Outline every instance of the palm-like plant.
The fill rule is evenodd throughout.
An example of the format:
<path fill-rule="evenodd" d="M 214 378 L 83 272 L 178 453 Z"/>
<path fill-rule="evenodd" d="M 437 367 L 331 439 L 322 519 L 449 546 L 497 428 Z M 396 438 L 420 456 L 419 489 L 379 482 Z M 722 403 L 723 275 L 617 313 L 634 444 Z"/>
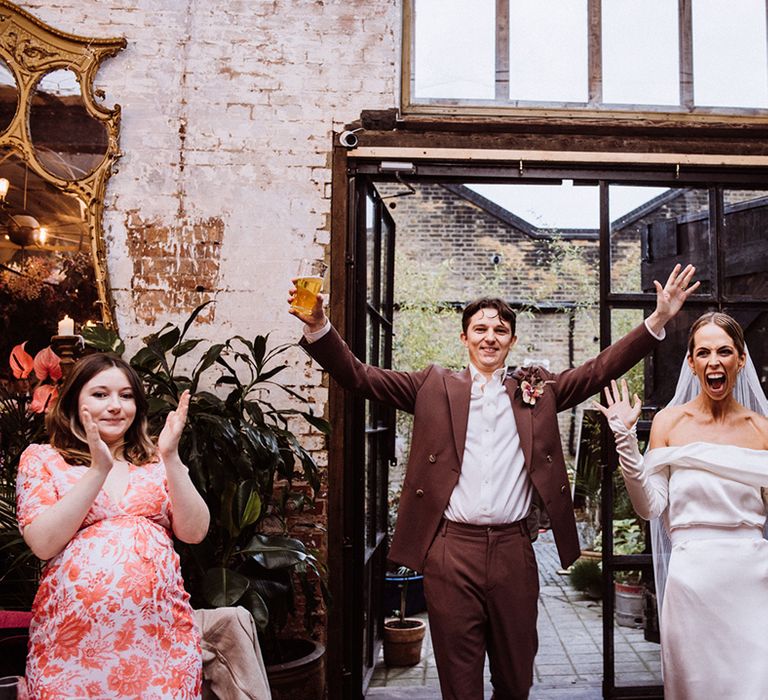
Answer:
<path fill-rule="evenodd" d="M 203 304 L 192 313 L 181 329 L 168 323 L 159 331 L 144 338 L 144 346 L 130 361 L 145 381 L 150 405 L 150 421 L 158 431 L 169 411 L 174 409 L 182 392 L 188 388 L 192 394 L 187 423 L 180 444 L 180 455 L 190 470 L 190 476 L 208 504 L 212 522 L 206 539 L 198 545 L 178 544 L 185 580 L 195 605 L 227 606 L 240 604 L 250 610 L 258 626 L 272 638 L 293 610 L 294 581 L 300 585 L 305 595 L 307 623 L 318 604 L 315 585 L 320 585 L 320 597 L 326 598 L 325 571 L 314 552 L 300 540 L 285 536 L 287 511 L 298 512 L 314 497 L 292 487 L 296 479 L 308 484 L 312 495 L 321 487 L 317 465 L 290 428 L 289 421 L 298 417 L 326 434 L 330 426 L 305 408 L 280 408 L 272 402 L 275 392 L 306 408 L 308 401 L 275 378 L 288 367 L 280 358 L 294 344 L 285 344 L 269 349 L 269 335 L 258 336 L 251 341 L 238 335 L 208 347 L 189 373 L 179 369 L 179 361 L 204 341 L 186 337 Z M 102 350 L 120 350 L 119 338 L 100 328 L 83 331 L 87 344 Z"/>
<path fill-rule="evenodd" d="M 14 390 L 12 384 L 0 384 L 0 609 L 30 609 L 36 591 L 39 563 L 19 534 L 16 517 L 15 493 L 16 475 L 21 454 L 30 443 L 45 441 L 44 414 L 30 411 L 30 401 L 26 392 Z"/>

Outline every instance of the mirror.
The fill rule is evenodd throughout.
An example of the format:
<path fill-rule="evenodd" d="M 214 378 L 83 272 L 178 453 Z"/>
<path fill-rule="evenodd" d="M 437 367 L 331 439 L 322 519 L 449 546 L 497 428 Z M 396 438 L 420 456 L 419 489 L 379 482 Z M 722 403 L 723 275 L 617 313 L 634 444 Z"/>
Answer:
<path fill-rule="evenodd" d="M 14 76 L 6 61 L 0 58 L 0 133 L 8 129 L 17 111 L 18 99 L 18 90 Z"/>
<path fill-rule="evenodd" d="M 31 136 L 37 160 L 52 175 L 68 180 L 78 180 L 91 174 L 104 158 L 108 147 L 108 135 L 104 124 L 90 115 L 84 104 L 76 74 L 70 70 L 55 70 L 43 75 L 32 97 L 29 122 Z"/>
<path fill-rule="evenodd" d="M 0 357 L 7 358 L 13 346 L 24 340 L 29 340 L 28 350 L 33 353 L 49 344 L 51 336 L 57 333 L 57 321 L 66 314 L 72 318 L 77 326 L 101 320 L 100 305 L 90 247 L 90 239 L 85 207 L 80 197 L 65 193 L 30 170 L 22 156 L 14 151 L 0 149 L 0 195 L 7 180 L 8 188 L 5 198 L 0 198 Z"/>
<path fill-rule="evenodd" d="M 48 345 L 65 314 L 74 320 L 75 333 L 88 321 L 114 327 L 101 222 L 104 194 L 112 165 L 119 155 L 118 142 L 119 106 L 108 108 L 96 102 L 92 83 L 102 61 L 124 49 L 126 40 L 79 37 L 53 29 L 5 0 L 0 18 L 0 34 L 6 38 L 0 45 L 0 379 L 8 370 L 8 358 L 11 348 L 26 340 L 31 354 Z"/>

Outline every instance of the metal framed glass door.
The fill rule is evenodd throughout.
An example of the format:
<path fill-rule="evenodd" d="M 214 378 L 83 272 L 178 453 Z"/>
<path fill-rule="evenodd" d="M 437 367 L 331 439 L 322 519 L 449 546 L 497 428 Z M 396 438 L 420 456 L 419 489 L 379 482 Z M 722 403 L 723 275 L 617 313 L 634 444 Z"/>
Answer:
<path fill-rule="evenodd" d="M 723 309 L 743 323 L 757 368 L 768 367 L 768 276 L 768 244 L 761 235 L 768 216 L 768 173 L 757 169 L 691 168 L 682 175 L 674 169 L 526 164 L 523 183 L 520 168 L 497 164 L 457 164 L 433 161 L 402 164 L 410 182 L 512 183 L 525 184 L 571 180 L 575 184 L 600 188 L 599 263 L 600 344 L 604 348 L 651 312 L 655 303 L 653 279 L 664 281 L 675 262 L 694 262 L 703 289 L 688 301 L 686 310 L 667 328 L 667 340 L 637 368 L 647 413 L 642 428 L 648 428 L 654 407 L 663 406 L 671 396 L 684 353 L 686 332 L 694 318 L 709 309 Z M 352 698 L 364 690 L 378 652 L 382 616 L 380 586 L 384 571 L 386 516 L 386 468 L 395 434 L 385 409 L 347 398 L 345 414 L 345 531 L 344 548 L 350 553 L 345 573 L 352 596 L 345 596 L 345 650 Z M 370 181 L 387 179 L 381 163 L 365 160 L 347 164 L 349 222 L 345 262 L 347 268 L 345 298 L 346 336 L 359 358 L 389 367 L 392 330 L 392 246 L 395 228 Z M 615 453 L 607 433 L 603 430 L 602 511 L 604 587 L 603 614 L 603 696 L 607 698 L 664 697 L 660 679 L 632 678 L 625 670 L 617 641 L 613 581 L 621 572 L 640 570 L 649 581 L 651 568 L 650 553 L 623 555 L 614 553 L 615 515 Z M 622 188 L 642 189 L 647 196 L 627 210 L 621 210 Z"/>
<path fill-rule="evenodd" d="M 383 590 L 386 556 L 388 470 L 395 451 L 395 410 L 379 403 L 351 396 L 348 400 L 347 438 L 350 446 L 349 463 L 345 465 L 345 505 L 349 508 L 345 521 L 345 545 L 352 547 L 348 563 L 348 573 L 358 605 L 351 606 L 344 600 L 344 607 L 351 612 L 346 617 L 348 668 L 357 677 L 350 685 L 365 690 L 378 657 L 383 633 Z M 376 189 L 366 178 L 356 180 L 350 192 L 354 208 L 354 224 L 350 229 L 347 264 L 353 282 L 347 312 L 348 341 L 353 352 L 364 363 L 386 368 L 391 368 L 395 226 Z"/>

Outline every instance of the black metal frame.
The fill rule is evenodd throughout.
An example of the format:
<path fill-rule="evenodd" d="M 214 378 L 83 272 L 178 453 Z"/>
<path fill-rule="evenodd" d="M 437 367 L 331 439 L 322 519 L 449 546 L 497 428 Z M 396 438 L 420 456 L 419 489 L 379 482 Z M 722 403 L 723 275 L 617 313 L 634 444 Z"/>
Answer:
<path fill-rule="evenodd" d="M 601 489 L 603 560 L 603 651 L 604 665 L 603 698 L 664 698 L 663 686 L 615 686 L 614 628 L 614 601 L 613 584 L 615 572 L 638 569 L 652 579 L 654 573 L 651 553 L 618 556 L 613 554 L 614 472 L 618 468 L 616 453 L 608 430 L 603 430 L 601 438 L 602 463 L 608 467 L 603 470 Z M 686 303 L 687 309 L 698 309 L 702 312 L 725 307 L 761 310 L 768 310 L 768 300 L 745 297 L 729 298 L 724 287 L 724 265 L 726 258 L 726 248 L 724 240 L 724 210 L 723 197 L 724 185 L 732 185 L 720 179 L 709 179 L 704 182 L 695 179 L 685 184 L 709 184 L 709 234 L 714 243 L 710 248 L 710 263 L 715 273 L 709 294 L 693 295 Z M 610 231 L 608 186 L 616 183 L 603 180 L 600 184 L 600 326 L 601 349 L 611 344 L 611 312 L 615 309 L 641 309 L 650 312 L 655 305 L 655 294 L 626 294 L 612 293 L 610 285 Z M 761 175 L 750 179 L 746 171 L 735 175 L 741 186 L 758 189 L 768 189 L 768 181 Z M 638 424 L 638 437 L 647 436 L 650 431 L 650 421 L 646 420 Z M 644 407 L 644 414 L 653 413 L 659 406 Z M 660 184 L 677 187 L 682 183 L 676 180 Z"/>
<path fill-rule="evenodd" d="M 723 243 L 723 210 L 719 193 L 723 187 L 768 189 L 768 168 L 757 167 L 731 168 L 687 165 L 684 170 L 660 166 L 627 165 L 585 166 L 526 162 L 524 175 L 518 163 L 479 163 L 475 165 L 429 161 L 419 162 L 410 172 L 393 175 L 381 173 L 379 160 L 350 156 L 347 170 L 350 184 L 349 211 L 360 217 L 358 194 L 362 184 L 375 180 L 418 182 L 502 182 L 518 184 L 570 179 L 579 182 L 600 185 L 600 244 L 599 251 L 600 283 L 599 292 L 601 348 L 611 343 L 611 312 L 615 309 L 653 309 L 655 295 L 612 293 L 610 285 L 610 230 L 608 188 L 610 184 L 662 186 L 666 187 L 707 186 L 710 190 L 709 216 L 715 243 L 711 248 L 718 273 L 709 295 L 695 295 L 688 300 L 688 306 L 705 310 L 724 306 L 768 310 L 768 302 L 748 298 L 728 299 L 723 295 L 722 264 L 725 258 Z M 603 473 L 602 504 L 604 587 L 603 612 L 603 643 L 604 665 L 603 698 L 663 698 L 662 686 L 615 687 L 613 575 L 622 570 L 652 569 L 651 555 L 613 556 L 612 524 L 614 500 L 612 474 L 616 467 L 614 450 L 608 440 L 607 431 L 603 431 L 603 463 L 609 466 Z M 352 506 L 351 517 L 346 517 L 344 547 L 354 551 L 352 568 L 346 567 L 345 578 L 354 594 L 345 603 L 346 610 L 355 611 L 345 618 L 345 657 L 348 662 L 355 658 L 354 640 L 359 640 L 363 595 L 356 577 L 362 551 L 359 533 L 364 532 L 360 504 L 354 504 L 350 492 L 360 488 L 360 475 L 349 460 L 345 466 L 344 506 Z M 347 261 L 348 273 L 355 283 L 347 286 L 347 323 L 356 347 L 363 347 L 365 340 L 363 319 L 372 312 L 360 290 L 365 288 L 365 266 L 361 265 L 356 247 L 360 242 L 356 226 L 350 224 Z M 348 404 L 346 426 L 346 458 L 359 453 L 364 433 L 360 428 L 364 414 L 362 404 Z M 360 674 L 347 688 L 363 688 L 367 681 Z"/>
<path fill-rule="evenodd" d="M 343 545 L 345 550 L 344 576 L 349 598 L 342 603 L 345 609 L 344 659 L 347 679 L 354 698 L 356 688 L 365 690 L 373 672 L 382 640 L 384 615 L 382 600 L 386 564 L 387 502 L 387 482 L 388 466 L 394 457 L 395 411 L 387 406 L 349 395 L 345 401 L 345 436 Z M 349 347 L 364 362 L 382 367 L 391 367 L 395 226 L 378 193 L 366 177 L 350 186 L 350 210 L 355 216 L 348 229 L 347 270 L 353 281 L 347 288 L 346 323 Z M 368 201 L 373 205 L 373 219 L 369 220 Z M 369 259 L 369 232 L 371 236 L 373 259 Z"/>

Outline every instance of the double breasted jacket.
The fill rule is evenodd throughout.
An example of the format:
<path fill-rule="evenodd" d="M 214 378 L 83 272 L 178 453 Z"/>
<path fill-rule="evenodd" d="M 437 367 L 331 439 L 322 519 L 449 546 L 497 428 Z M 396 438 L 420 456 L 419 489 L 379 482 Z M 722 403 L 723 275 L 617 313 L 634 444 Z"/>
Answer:
<path fill-rule="evenodd" d="M 411 449 L 400 499 L 397 522 L 389 556 L 391 560 L 420 571 L 460 474 L 466 436 L 471 392 L 471 376 L 468 368 L 458 372 L 433 365 L 416 372 L 389 370 L 367 365 L 356 358 L 334 328 L 313 344 L 303 340 L 299 343 L 343 388 L 414 414 Z M 578 558 L 580 551 L 568 478 L 558 428 L 557 413 L 575 406 L 598 392 L 606 383 L 627 371 L 652 350 L 657 341 L 642 324 L 580 367 L 553 374 L 539 367 L 540 376 L 546 381 L 543 395 L 532 405 L 523 402 L 517 376 L 508 373 L 505 382 L 518 430 L 526 468 L 540 503 L 548 513 L 562 566 L 566 567 Z"/>

